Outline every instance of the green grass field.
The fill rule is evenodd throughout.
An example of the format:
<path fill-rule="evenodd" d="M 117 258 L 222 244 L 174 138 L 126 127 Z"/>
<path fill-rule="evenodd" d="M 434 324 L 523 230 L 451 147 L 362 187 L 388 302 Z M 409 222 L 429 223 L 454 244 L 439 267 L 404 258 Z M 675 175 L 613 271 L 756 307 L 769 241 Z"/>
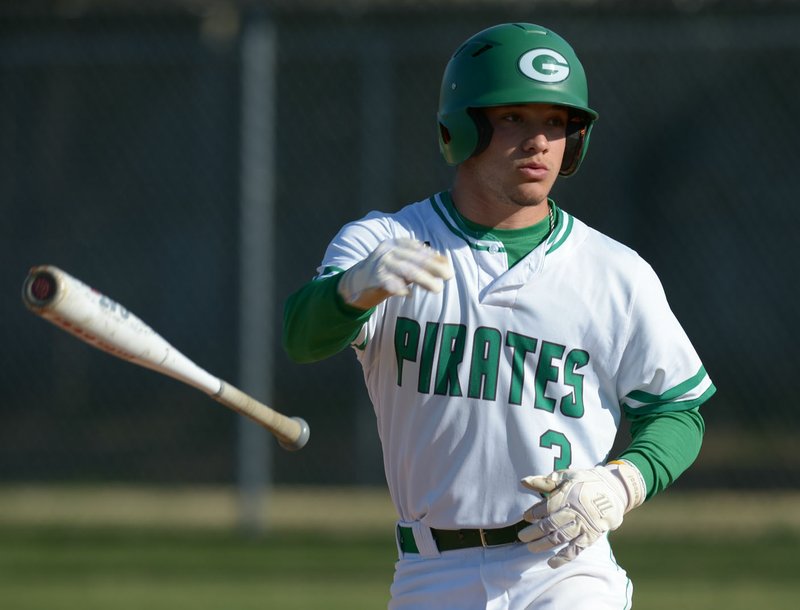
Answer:
<path fill-rule="evenodd" d="M 190 525 L 174 523 L 168 506 L 188 494 L 139 496 L 139 514 L 129 492 L 114 512 L 112 502 L 88 502 L 80 520 L 73 514 L 68 491 L 54 495 L 50 508 L 35 502 L 26 513 L 19 491 L 0 490 L 0 608 L 7 610 L 135 610 L 363 609 L 386 608 L 396 549 L 391 538 L 392 517 L 383 493 L 306 491 L 281 493 L 273 498 L 273 527 L 261 536 L 246 535 L 231 524 L 219 496 L 207 496 L 208 505 L 217 509 L 203 519 L 198 516 L 209 509 L 201 503 L 187 518 Z M 794 609 L 800 606 L 798 500 L 794 496 L 776 500 L 765 521 L 757 513 L 763 499 L 726 496 L 713 498 L 667 494 L 664 501 L 641 508 L 613 538 L 617 557 L 635 582 L 634 608 L 651 610 Z M 162 508 L 163 524 L 150 516 L 147 505 Z M 679 527 L 685 516 L 695 517 L 692 525 Z M 143 513 L 142 523 L 133 517 Z"/>

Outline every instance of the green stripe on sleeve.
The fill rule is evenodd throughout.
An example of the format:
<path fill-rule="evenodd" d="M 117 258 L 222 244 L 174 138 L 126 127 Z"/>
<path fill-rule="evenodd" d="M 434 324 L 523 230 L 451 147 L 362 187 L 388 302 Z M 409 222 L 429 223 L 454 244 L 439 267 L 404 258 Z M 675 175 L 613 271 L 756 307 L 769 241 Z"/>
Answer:
<path fill-rule="evenodd" d="M 700 384 L 706 376 L 706 370 L 702 365 L 697 373 L 693 376 L 669 390 L 660 395 L 657 395 L 637 390 L 630 393 L 626 397 L 639 402 L 653 404 L 669 402 L 676 399 L 690 391 Z"/>
<path fill-rule="evenodd" d="M 700 406 L 714 394 L 716 390 L 705 369 L 702 365 L 697 373 L 661 394 L 654 394 L 639 390 L 633 391 L 626 395 L 620 404 L 627 414 L 647 414 L 690 410 Z"/>

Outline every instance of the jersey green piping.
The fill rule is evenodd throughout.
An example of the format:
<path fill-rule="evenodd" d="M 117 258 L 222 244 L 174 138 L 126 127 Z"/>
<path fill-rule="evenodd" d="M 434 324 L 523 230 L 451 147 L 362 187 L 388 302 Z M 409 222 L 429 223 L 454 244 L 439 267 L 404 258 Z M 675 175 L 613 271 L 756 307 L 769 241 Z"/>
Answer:
<path fill-rule="evenodd" d="M 343 272 L 345 270 L 337 266 L 328 266 L 323 268 L 322 272 L 313 279 L 317 280 L 320 279 Z"/>
<path fill-rule="evenodd" d="M 716 388 L 712 383 L 701 396 L 691 400 L 654 403 L 644 406 L 634 407 L 624 402 L 620 405 L 626 413 L 630 414 L 645 415 L 659 413 L 682 411 L 688 411 L 697 408 L 707 401 L 716 391 Z"/>
<path fill-rule="evenodd" d="M 565 213 L 553 204 L 554 213 L 556 214 L 555 223 L 555 229 L 548 242 L 552 244 L 545 253 L 549 254 L 561 247 L 571 233 L 574 225 L 574 217 Z M 555 241 L 559 234 L 562 233 L 558 241 Z M 566 217 L 566 223 L 562 222 L 563 217 Z"/>
<path fill-rule="evenodd" d="M 442 220 L 452 233 L 464 240 L 471 248 L 481 251 L 485 251 L 492 247 L 498 248 L 497 252 L 506 252 L 505 247 L 501 241 L 496 239 L 488 239 L 475 233 L 464 224 L 454 206 L 449 191 L 443 191 L 429 198 L 432 208 Z M 550 245 L 546 252 L 548 254 L 558 249 L 572 232 L 574 222 L 574 218 L 559 208 L 554 201 L 548 199 L 554 211 L 554 230 L 547 240 Z M 485 245 L 486 242 L 492 242 L 489 246 Z"/>
<path fill-rule="evenodd" d="M 701 366 L 697 373 L 685 381 L 670 389 L 660 395 L 653 394 L 638 390 L 634 390 L 625 397 L 638 402 L 654 404 L 662 404 L 673 400 L 685 394 L 699 385 L 707 375 L 705 368 Z"/>
<path fill-rule="evenodd" d="M 444 191 L 430 198 L 432 207 L 442 220 L 451 232 L 465 241 L 472 248 L 479 251 L 489 251 L 491 247 L 497 248 L 497 252 L 505 252 L 505 248 L 501 241 L 497 240 L 487 239 L 479 237 L 464 225 L 454 208 L 448 192 Z M 492 243 L 486 246 L 486 242 Z"/>

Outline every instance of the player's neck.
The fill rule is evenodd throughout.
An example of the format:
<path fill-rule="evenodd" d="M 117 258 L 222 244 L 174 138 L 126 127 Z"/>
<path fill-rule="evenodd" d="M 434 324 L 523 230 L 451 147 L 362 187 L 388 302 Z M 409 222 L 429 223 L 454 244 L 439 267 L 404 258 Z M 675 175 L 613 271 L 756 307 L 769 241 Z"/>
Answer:
<path fill-rule="evenodd" d="M 549 212 L 549 207 L 546 199 L 532 205 L 520 205 L 512 203 L 505 203 L 488 202 L 480 198 L 465 196 L 454 188 L 451 192 L 454 207 L 464 218 L 482 226 L 500 229 L 522 229 L 533 226 L 546 218 Z"/>
<path fill-rule="evenodd" d="M 537 202 L 521 205 L 512 201 L 504 201 L 491 196 L 459 187 L 457 181 L 450 192 L 455 207 L 462 216 L 472 222 L 485 227 L 501 229 L 518 229 L 530 227 L 540 222 L 548 216 L 549 210 L 547 197 Z"/>

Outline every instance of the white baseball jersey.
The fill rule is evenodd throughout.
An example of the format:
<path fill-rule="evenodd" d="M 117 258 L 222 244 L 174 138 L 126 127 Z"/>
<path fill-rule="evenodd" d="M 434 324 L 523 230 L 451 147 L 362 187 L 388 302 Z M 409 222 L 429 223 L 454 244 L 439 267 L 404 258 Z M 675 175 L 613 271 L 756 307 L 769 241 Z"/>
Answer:
<path fill-rule="evenodd" d="M 319 273 L 352 267 L 388 238 L 407 237 L 422 241 L 450 258 L 456 274 L 437 295 L 415 286 L 408 297 L 391 297 L 379 305 L 354 343 L 376 414 L 389 489 L 401 520 L 444 529 L 501 527 L 517 522 L 537 498 L 520 486 L 521 477 L 562 468 L 590 468 L 607 460 L 624 410 L 643 412 L 689 409 L 701 403 L 713 387 L 696 352 L 669 307 L 660 283 L 651 267 L 631 249 L 599 233 L 554 205 L 555 228 L 544 242 L 510 269 L 503 244 L 486 236 L 480 238 L 463 224 L 446 192 L 393 213 L 373 213 L 343 227 L 328 248 Z"/>

